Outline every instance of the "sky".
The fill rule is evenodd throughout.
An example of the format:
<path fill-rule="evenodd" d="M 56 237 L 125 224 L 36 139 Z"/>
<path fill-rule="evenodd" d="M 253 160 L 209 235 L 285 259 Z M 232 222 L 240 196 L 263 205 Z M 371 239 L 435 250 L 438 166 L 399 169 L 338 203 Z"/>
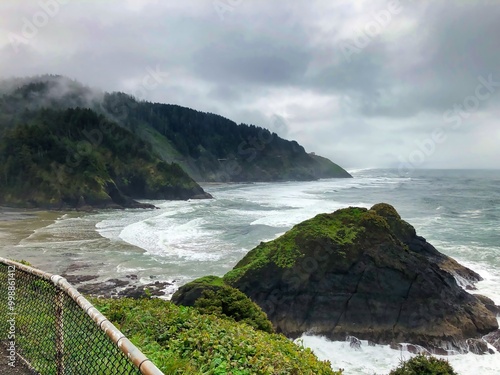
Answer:
<path fill-rule="evenodd" d="M 1 0 L 0 5 L 0 78 L 21 77 L 47 73 L 64 75 L 97 89 L 127 92 L 142 100 L 177 104 L 222 115 L 239 123 L 254 124 L 271 129 L 284 138 L 297 141 L 309 151 L 325 156 L 349 169 L 387 167 L 408 171 L 419 168 L 500 168 L 500 0 L 381 1 L 375 0 L 294 0 L 124 0 L 94 1 L 66 0 Z"/>

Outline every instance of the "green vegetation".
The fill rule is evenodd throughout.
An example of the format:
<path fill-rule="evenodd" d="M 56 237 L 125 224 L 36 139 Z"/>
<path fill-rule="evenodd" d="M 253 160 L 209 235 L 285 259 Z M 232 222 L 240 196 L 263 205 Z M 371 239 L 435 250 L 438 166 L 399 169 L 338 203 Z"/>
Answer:
<path fill-rule="evenodd" d="M 196 279 L 185 285 L 182 287 L 184 288 L 192 286 L 193 287 L 197 286 L 208 287 L 221 287 L 225 285 L 224 281 L 219 277 L 217 276 L 206 276 Z"/>
<path fill-rule="evenodd" d="M 303 147 L 296 142 L 285 140 L 266 129 L 252 125 L 238 124 L 221 116 L 175 105 L 141 102 L 135 102 L 132 98 L 122 95 L 112 94 L 105 97 L 103 107 L 110 111 L 117 106 L 130 108 L 123 124 L 137 124 L 154 129 L 171 143 L 182 157 L 178 159 L 166 159 L 178 162 L 184 169 L 192 171 L 194 178 L 204 181 L 259 181 L 304 180 L 333 177 L 350 177 L 348 173 L 339 166 L 324 158 L 316 158 L 306 153 Z M 157 137 L 151 138 L 152 134 L 138 131 L 156 146 L 158 142 Z"/>
<path fill-rule="evenodd" d="M 339 210 L 331 214 L 320 214 L 295 226 L 283 235 L 275 240 L 260 244 L 252 250 L 230 271 L 223 277 L 225 282 L 232 285 L 238 280 L 249 270 L 258 269 L 272 263 L 281 268 L 292 268 L 299 259 L 305 256 L 309 248 L 308 243 L 324 240 L 344 246 L 352 245 L 359 234 L 365 230 L 363 224 L 369 222 L 371 217 L 375 217 L 387 226 L 383 218 L 363 208 L 350 207 L 346 209 Z M 339 248 L 337 254 L 341 259 L 346 257 L 346 252 Z"/>
<path fill-rule="evenodd" d="M 177 164 L 169 164 L 156 157 L 150 145 L 136 138 L 127 130 L 120 127 L 88 109 L 71 109 L 60 111 L 42 109 L 25 114 L 23 123 L 13 128 L 5 130 L 0 142 L 0 204 L 56 208 L 85 206 L 134 206 L 132 199 L 186 199 L 204 192 Z"/>
<path fill-rule="evenodd" d="M 58 351 L 56 345 L 58 338 L 57 331 L 62 336 L 64 343 L 63 359 L 66 373 L 75 374 L 113 374 L 119 373 L 140 374 L 116 345 L 109 341 L 106 335 L 78 305 L 67 294 L 60 294 L 52 282 L 16 269 L 15 274 L 15 305 L 10 305 L 7 286 L 0 288 L 0 340 L 3 344 L 9 342 L 15 342 L 16 352 L 23 356 L 39 374 L 58 374 L 57 365 Z M 9 269 L 3 262 L 0 266 L 0 285 L 8 285 Z M 63 311 L 58 320 L 56 300 Z"/>
<path fill-rule="evenodd" d="M 420 354 L 403 363 L 396 369 L 391 371 L 389 375 L 457 375 L 457 374 L 446 360 L 440 359 L 430 356 Z"/>
<path fill-rule="evenodd" d="M 267 318 L 266 314 L 252 301 L 242 292 L 224 283 L 222 278 L 215 276 L 207 276 L 195 280 L 182 286 L 172 297 L 172 302 L 178 305 L 195 307 L 201 314 L 212 314 L 218 317 L 226 319 L 230 319 L 236 322 L 243 322 L 257 329 L 270 333 L 274 332 L 271 322 Z"/>
<path fill-rule="evenodd" d="M 47 108 L 60 111 L 70 108 L 89 108 L 102 115 L 108 120 L 131 132 L 134 136 L 151 145 L 154 152 L 165 162 L 177 164 L 193 178 L 199 181 L 263 181 L 308 180 L 337 177 L 351 177 L 344 169 L 325 158 L 306 153 L 303 147 L 296 142 L 283 139 L 268 130 L 254 125 L 238 124 L 219 115 L 201 112 L 188 108 L 175 105 L 143 102 L 123 93 L 106 93 L 96 92 L 66 77 L 45 75 L 45 76 L 0 81 L 0 137 L 4 131 L 25 123 L 32 113 Z"/>
<path fill-rule="evenodd" d="M 237 322 L 242 322 L 262 331 L 270 333 L 274 331 L 271 323 L 264 312 L 242 292 L 228 285 L 224 285 L 215 290 L 208 289 L 203 291 L 201 298 L 197 299 L 194 306 L 201 314 L 212 314 L 219 317 L 232 319 Z"/>
<path fill-rule="evenodd" d="M 92 302 L 105 315 L 166 374 L 242 375 L 259 374 L 318 374 L 342 374 L 332 370 L 329 362 L 322 362 L 317 359 L 310 349 L 299 347 L 282 335 L 265 333 L 246 324 L 233 322 L 227 319 L 221 319 L 213 315 L 203 315 L 193 308 L 176 306 L 169 302 L 156 299 L 133 300 L 134 299 L 96 299 Z"/>
<path fill-rule="evenodd" d="M 21 264 L 32 267 L 32 264 L 29 262 L 23 259 L 21 260 L 17 260 L 13 259 L 11 260 Z"/>

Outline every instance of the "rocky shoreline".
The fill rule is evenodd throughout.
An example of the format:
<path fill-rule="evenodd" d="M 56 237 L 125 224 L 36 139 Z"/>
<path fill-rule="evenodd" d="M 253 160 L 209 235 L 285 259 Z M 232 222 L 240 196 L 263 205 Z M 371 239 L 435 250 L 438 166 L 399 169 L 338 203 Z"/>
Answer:
<path fill-rule="evenodd" d="M 167 296 L 166 289 L 173 286 L 174 283 L 159 281 L 153 281 L 147 284 L 140 283 L 138 279 L 138 275 L 133 274 L 127 275 L 123 278 L 117 278 L 109 279 L 103 282 L 95 282 L 99 277 L 95 275 L 66 275 L 62 275 L 71 284 L 78 289 L 79 292 L 87 296 L 103 298 L 147 298 L 151 297 L 164 298 Z"/>

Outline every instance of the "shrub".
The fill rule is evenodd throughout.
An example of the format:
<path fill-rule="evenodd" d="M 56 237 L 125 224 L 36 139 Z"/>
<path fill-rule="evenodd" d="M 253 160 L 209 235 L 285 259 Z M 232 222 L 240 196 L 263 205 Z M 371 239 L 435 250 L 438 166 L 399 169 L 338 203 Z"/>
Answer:
<path fill-rule="evenodd" d="M 457 375 L 457 374 L 446 360 L 440 359 L 430 356 L 420 354 L 404 362 L 397 368 L 391 371 L 389 375 Z"/>
<path fill-rule="evenodd" d="M 320 362 L 310 349 L 300 347 L 282 335 L 265 333 L 243 323 L 236 323 L 227 319 L 221 319 L 213 315 L 203 315 L 193 308 L 175 305 L 167 301 L 156 299 L 137 300 L 126 298 L 120 299 L 93 299 L 93 303 L 147 356 L 166 374 L 221 375 L 249 375 L 253 374 L 280 375 L 290 374 L 341 375 L 341 371 L 332 371 L 329 362 Z"/>
<path fill-rule="evenodd" d="M 223 318 L 228 317 L 237 322 L 243 322 L 257 329 L 270 333 L 274 332 L 271 322 L 267 319 L 267 315 L 263 312 L 261 308 L 252 301 L 242 292 L 230 286 L 224 285 L 215 290 L 204 290 L 202 296 L 195 302 L 194 307 L 203 314 L 213 314 Z"/>

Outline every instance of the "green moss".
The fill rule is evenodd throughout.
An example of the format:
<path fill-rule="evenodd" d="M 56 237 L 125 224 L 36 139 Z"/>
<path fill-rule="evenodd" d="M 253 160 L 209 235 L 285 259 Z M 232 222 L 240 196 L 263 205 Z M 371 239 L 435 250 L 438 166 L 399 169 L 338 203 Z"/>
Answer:
<path fill-rule="evenodd" d="M 281 268 L 290 268 L 294 266 L 299 259 L 303 258 L 308 250 L 309 242 L 325 239 L 342 246 L 353 244 L 359 233 L 365 230 L 360 224 L 361 219 L 366 215 L 367 211 L 365 208 L 350 207 L 350 208 L 339 210 L 331 214 L 320 214 L 313 218 L 297 225 L 280 237 L 273 241 L 262 243 L 252 250 L 229 272 L 223 277 L 225 282 L 231 285 L 241 278 L 247 271 L 252 270 L 259 269 L 271 263 Z M 345 252 L 339 250 L 338 255 L 342 257 L 346 256 Z"/>
<path fill-rule="evenodd" d="M 300 347 L 282 335 L 265 333 L 246 324 L 219 318 L 213 315 L 202 315 L 195 308 L 179 307 L 169 302 L 156 299 L 148 300 L 118 299 L 97 299 L 92 302 L 105 315 L 166 374 L 204 374 L 208 375 L 225 374 L 243 375 L 258 374 L 297 374 L 340 375 L 341 373 L 332 370 L 329 362 L 319 361 L 311 350 Z"/>
<path fill-rule="evenodd" d="M 199 278 L 189 283 L 188 285 L 197 285 L 210 286 L 221 287 L 225 285 L 223 279 L 217 276 L 206 276 Z"/>
<path fill-rule="evenodd" d="M 400 241 L 405 242 L 417 234 L 413 226 L 401 219 L 399 214 L 394 207 L 386 203 L 380 203 L 373 206 L 370 211 L 384 218 L 390 228 L 390 230 L 394 236 L 398 238 Z"/>
<path fill-rule="evenodd" d="M 378 203 L 371 207 L 370 211 L 373 211 L 379 215 L 385 218 L 392 218 L 401 219 L 400 215 L 392 205 L 385 203 Z"/>
<path fill-rule="evenodd" d="M 375 234 L 379 232 L 389 232 L 390 228 L 385 218 L 379 215 L 374 211 L 369 210 L 365 213 L 361 219 L 360 224 L 367 229 L 368 229 Z"/>

